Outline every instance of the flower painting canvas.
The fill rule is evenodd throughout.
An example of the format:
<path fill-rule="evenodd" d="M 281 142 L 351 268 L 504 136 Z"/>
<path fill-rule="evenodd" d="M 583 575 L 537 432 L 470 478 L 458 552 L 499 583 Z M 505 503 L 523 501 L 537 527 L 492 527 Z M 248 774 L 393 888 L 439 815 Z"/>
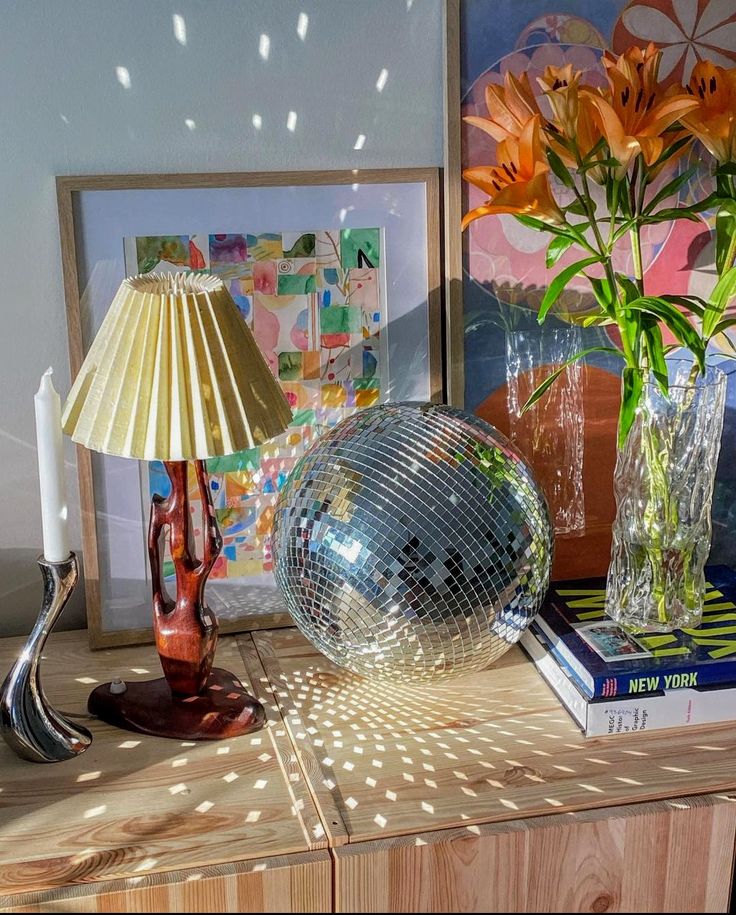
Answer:
<path fill-rule="evenodd" d="M 223 549 L 211 573 L 208 594 L 217 613 L 226 617 L 231 604 L 242 617 L 244 601 L 256 599 L 263 610 L 264 591 L 274 591 L 270 542 L 271 522 L 278 495 L 292 467 L 322 432 L 356 410 L 376 404 L 381 399 L 382 348 L 385 343 L 385 304 L 381 228 L 368 227 L 257 234 L 247 232 L 131 237 L 124 241 L 126 273 L 206 270 L 222 277 L 275 377 L 279 379 L 293 412 L 293 422 L 285 434 L 263 446 L 207 461 L 212 498 L 223 539 Z M 156 492 L 166 497 L 169 484 L 162 463 L 143 466 L 147 479 L 143 501 Z M 196 479 L 190 466 L 190 498 L 195 517 L 200 518 L 201 508 Z M 173 565 L 167 556 L 164 573 L 173 574 Z M 270 601 L 276 608 L 275 592 Z"/>
<path fill-rule="evenodd" d="M 513 216 L 526 213 L 553 225 L 575 205 L 562 171 L 544 175 L 540 143 L 556 143 L 541 137 L 540 127 L 574 120 L 577 147 L 585 154 L 598 142 L 601 128 L 611 154 L 624 170 L 633 168 L 630 156 L 641 153 L 649 166 L 658 161 L 665 131 L 680 118 L 695 137 L 653 175 L 651 197 L 665 188 L 663 206 L 687 207 L 707 197 L 716 184 L 710 157 L 727 158 L 718 143 L 733 142 L 732 134 L 716 135 L 698 126 L 705 115 L 714 123 L 721 108 L 725 124 L 733 116 L 734 100 L 716 68 L 736 67 L 736 4 L 723 0 L 572 0 L 564 4 L 554 0 L 460 0 L 461 159 L 468 182 L 463 188 L 464 238 L 463 274 L 465 407 L 507 432 L 528 457 L 547 495 L 557 534 L 555 578 L 574 578 L 604 574 L 609 563 L 614 506 L 613 484 L 621 378 L 620 365 L 609 353 L 622 343 L 617 328 L 587 319 L 597 305 L 583 271 L 569 281 L 543 326 L 537 320 L 552 278 L 580 257 L 560 243 L 544 256 L 548 241 Z M 616 276 L 642 276 L 650 296 L 707 297 L 717 275 L 716 210 L 693 211 L 690 218 L 645 224 L 635 248 L 624 239 L 613 260 Z M 712 562 L 736 563 L 736 465 L 723 461 L 715 484 Z M 635 93 L 609 60 L 632 47 L 644 53 L 650 43 L 656 46 L 657 72 L 640 84 L 656 83 L 656 92 Z M 540 383 L 578 351 L 591 349 L 592 354 L 564 374 L 546 398 L 523 414 L 521 407 Z M 736 393 L 731 390 L 727 402 L 723 450 L 734 446 Z M 594 213 L 611 209 L 592 163 L 589 173 Z M 595 108 L 586 122 L 568 101 L 577 98 L 578 85 L 585 85 Z M 730 346 L 724 335 L 712 348 Z M 678 344 L 669 336 L 665 348 Z"/>

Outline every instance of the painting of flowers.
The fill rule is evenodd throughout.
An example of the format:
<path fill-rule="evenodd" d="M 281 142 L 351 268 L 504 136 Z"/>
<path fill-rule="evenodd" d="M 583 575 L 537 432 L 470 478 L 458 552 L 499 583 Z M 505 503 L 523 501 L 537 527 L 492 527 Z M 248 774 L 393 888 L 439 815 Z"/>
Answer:
<path fill-rule="evenodd" d="M 557 299 L 543 327 L 536 318 L 552 275 L 545 263 L 545 234 L 528 230 L 517 217 L 537 219 L 554 228 L 560 207 L 566 212 L 576 202 L 540 150 L 540 129 L 552 122 L 561 130 L 559 138 L 544 129 L 541 142 L 555 153 L 562 167 L 574 167 L 564 136 L 574 135 L 581 155 L 596 158 L 602 137 L 624 173 L 641 156 L 652 176 L 652 194 L 686 175 L 668 201 L 669 206 L 689 206 L 716 190 L 711 155 L 719 162 L 733 161 L 736 125 L 736 7 L 731 0 L 614 0 L 606 4 L 583 0 L 564 4 L 551 0 L 520 4 L 507 0 L 461 0 L 461 68 L 464 243 L 463 276 L 465 406 L 506 432 L 526 453 L 548 495 L 557 533 L 555 576 L 565 578 L 604 574 L 610 555 L 610 532 L 615 509 L 612 487 L 620 394 L 620 367 L 605 350 L 622 346 L 617 328 L 584 323 L 597 304 L 585 275 L 575 276 Z M 615 272 L 635 276 L 638 264 L 652 295 L 706 296 L 728 252 L 716 250 L 716 209 L 691 214 L 693 218 L 643 225 L 636 250 L 625 238 L 614 254 Z M 722 467 L 716 480 L 712 561 L 736 563 L 736 511 L 736 467 Z M 538 382 L 577 350 L 600 347 L 564 379 L 548 401 L 522 416 L 521 407 Z M 736 441 L 736 390 L 729 393 L 724 433 L 724 450 Z M 665 144 L 671 141 L 676 124 L 698 140 L 682 144 L 677 154 L 658 163 Z M 593 206 L 603 213 L 608 202 L 597 179 L 597 161 L 587 162 Z M 577 256 L 560 244 L 555 272 L 568 267 Z M 728 348 L 733 328 L 713 342 Z"/>

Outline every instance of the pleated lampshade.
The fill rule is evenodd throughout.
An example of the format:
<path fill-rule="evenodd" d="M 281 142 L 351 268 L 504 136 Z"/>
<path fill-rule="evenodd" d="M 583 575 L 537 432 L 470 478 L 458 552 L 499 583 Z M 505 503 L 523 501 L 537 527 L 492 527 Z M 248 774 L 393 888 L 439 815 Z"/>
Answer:
<path fill-rule="evenodd" d="M 235 303 L 221 279 L 209 274 L 140 275 L 124 280 L 90 348 L 67 399 L 62 416 L 63 429 L 76 442 L 97 452 L 139 459 L 171 461 L 201 459 L 225 455 L 256 446 L 283 432 L 291 419 L 290 408 Z"/>

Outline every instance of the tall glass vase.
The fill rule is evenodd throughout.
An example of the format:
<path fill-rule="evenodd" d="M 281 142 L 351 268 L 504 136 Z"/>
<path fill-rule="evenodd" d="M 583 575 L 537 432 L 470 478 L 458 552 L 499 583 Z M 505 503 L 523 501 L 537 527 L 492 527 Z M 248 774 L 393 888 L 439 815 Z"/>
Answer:
<path fill-rule="evenodd" d="M 618 454 L 614 482 L 617 511 L 613 529 L 612 557 L 608 573 L 606 611 L 624 628 L 641 631 L 666 631 L 697 626 L 701 619 L 705 586 L 704 568 L 711 544 L 711 504 L 722 430 L 726 393 L 726 374 L 710 366 L 705 376 L 693 377 L 689 362 L 671 362 L 669 391 L 666 396 L 654 382 L 646 383 L 632 429 Z"/>

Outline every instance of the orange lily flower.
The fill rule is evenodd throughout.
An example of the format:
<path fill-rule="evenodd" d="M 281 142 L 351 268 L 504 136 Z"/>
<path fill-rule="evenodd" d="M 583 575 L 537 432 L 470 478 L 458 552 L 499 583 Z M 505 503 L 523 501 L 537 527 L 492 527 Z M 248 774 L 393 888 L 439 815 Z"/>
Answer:
<path fill-rule="evenodd" d="M 698 103 L 697 107 L 682 117 L 682 123 L 693 135 L 699 139 L 720 164 L 736 160 L 736 68 L 726 69 L 715 65 L 709 61 L 701 61 L 696 64 L 686 90 Z"/>
<path fill-rule="evenodd" d="M 463 230 L 473 221 L 485 215 L 506 213 L 530 215 L 549 223 L 560 224 L 565 220 L 552 194 L 548 180 L 549 165 L 544 154 L 541 137 L 540 116 L 536 115 L 528 120 L 518 139 L 508 138 L 499 142 L 497 149 L 497 165 L 468 168 L 463 173 L 463 177 L 490 196 L 485 204 L 471 211 L 464 216 L 462 223 Z"/>
<path fill-rule="evenodd" d="M 504 85 L 488 84 L 485 91 L 486 104 L 490 117 L 468 116 L 464 118 L 466 122 L 483 130 L 498 142 L 508 139 L 518 139 L 524 127 L 532 116 L 541 115 L 538 105 L 530 86 L 527 74 L 523 72 L 518 78 L 508 71 L 504 77 Z"/>
<path fill-rule="evenodd" d="M 576 131 L 579 109 L 578 89 L 582 71 L 574 71 L 571 63 L 561 67 L 547 66 L 542 77 L 536 79 L 548 99 L 553 110 L 554 126 L 567 138 L 574 138 Z"/>
<path fill-rule="evenodd" d="M 548 66 L 545 70 L 543 76 L 537 80 L 549 101 L 553 112 L 553 120 L 544 125 L 550 144 L 566 165 L 574 167 L 579 163 L 566 144 L 562 143 L 561 139 L 574 142 L 582 158 L 586 157 L 601 138 L 602 133 L 588 105 L 581 103 L 579 82 L 583 71 L 574 71 L 571 63 L 562 67 Z M 592 172 L 592 177 L 599 182 L 604 181 L 604 171 L 595 168 Z M 603 158 L 602 150 L 597 158 Z"/>
<path fill-rule="evenodd" d="M 652 165 L 662 154 L 665 142 L 661 133 L 697 106 L 697 101 L 673 87 L 666 91 L 658 83 L 657 76 L 661 53 L 651 44 L 645 50 L 633 46 L 615 60 L 607 56 L 603 58 L 610 90 L 585 90 L 585 102 L 589 104 L 608 143 L 612 155 L 620 164 L 620 174 L 624 173 L 636 156 L 642 154 L 647 165 Z"/>

